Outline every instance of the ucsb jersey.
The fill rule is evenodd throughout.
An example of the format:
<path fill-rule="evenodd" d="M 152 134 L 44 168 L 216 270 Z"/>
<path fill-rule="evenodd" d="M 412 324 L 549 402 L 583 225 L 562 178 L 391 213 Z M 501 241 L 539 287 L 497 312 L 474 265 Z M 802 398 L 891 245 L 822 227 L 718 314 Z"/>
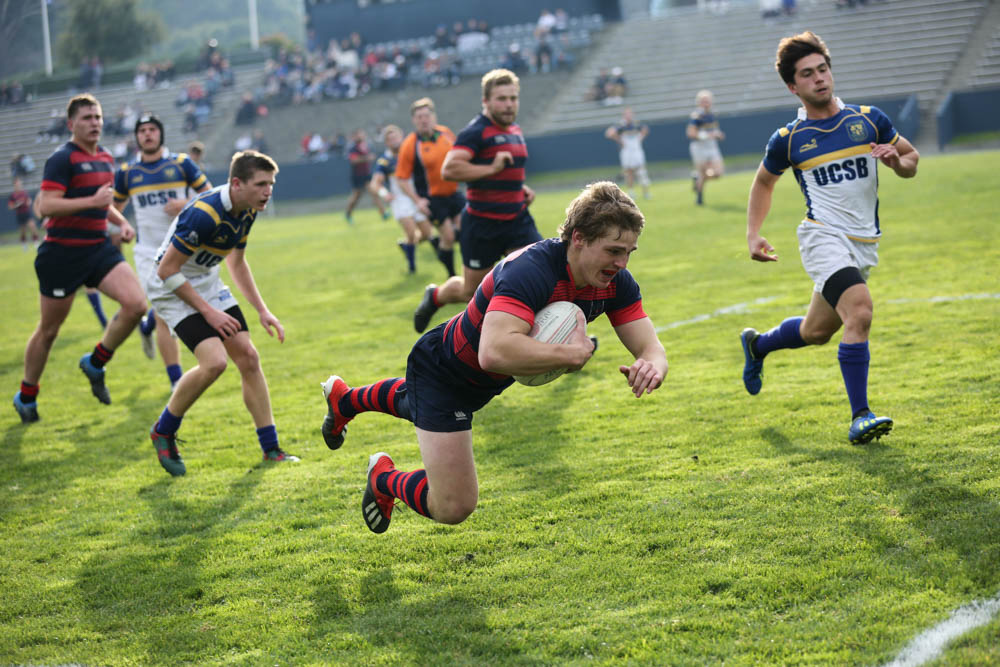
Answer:
<path fill-rule="evenodd" d="M 875 106 L 846 105 L 833 117 L 816 120 L 807 119 L 802 109 L 797 120 L 776 131 L 769 140 L 763 162 L 764 168 L 778 176 L 790 166 L 806 200 L 806 220 L 833 227 L 858 240 L 873 240 L 881 236 L 878 215 L 876 160 L 871 156 L 870 142 L 895 144 L 900 137 L 888 117 Z"/>
<path fill-rule="evenodd" d="M 638 151 L 642 149 L 642 126 L 633 122 L 616 125 L 615 129 L 622 142 L 622 150 L 627 151 Z"/>
<path fill-rule="evenodd" d="M 386 149 L 381 156 L 377 158 L 374 168 L 374 173 L 381 173 L 387 186 L 393 197 L 406 196 L 399 187 L 395 174 L 397 162 L 397 157 L 391 150 Z"/>
<path fill-rule="evenodd" d="M 157 264 L 171 245 L 189 257 L 180 270 L 197 291 L 201 292 L 202 288 L 213 285 L 218 277 L 220 262 L 235 248 L 245 248 L 248 234 L 257 214 L 256 209 L 248 209 L 237 216 L 230 213 L 233 206 L 229 192 L 229 184 L 224 184 L 211 189 L 197 195 L 172 222 L 157 254 Z"/>
<path fill-rule="evenodd" d="M 185 154 L 167 154 L 154 162 L 144 162 L 139 158 L 121 166 L 115 175 L 114 188 L 114 197 L 117 202 L 123 202 L 131 198 L 135 214 L 137 233 L 137 246 L 155 252 L 162 242 L 173 220 L 164 210 L 164 205 L 172 200 L 182 200 L 187 198 L 187 187 L 197 190 L 207 182 L 207 178 L 196 164 Z"/>
<path fill-rule="evenodd" d="M 694 143 L 699 143 L 709 145 L 717 145 L 717 140 L 713 137 L 707 135 L 703 135 L 702 132 L 709 133 L 720 128 L 717 118 L 712 112 L 699 107 L 690 114 L 688 125 L 693 126 L 698 133 L 699 138 L 691 141 Z M 699 137 L 705 136 L 704 139 Z"/>
<path fill-rule="evenodd" d="M 446 325 L 443 336 L 446 362 L 461 376 L 479 386 L 503 389 L 513 382 L 510 376 L 483 371 L 477 359 L 483 322 L 486 312 L 496 310 L 508 312 L 533 325 L 535 313 L 553 301 L 571 301 L 580 307 L 589 323 L 605 312 L 614 327 L 645 317 L 638 285 L 627 270 L 618 271 L 607 288 L 584 287 L 577 289 L 570 271 L 567 256 L 567 243 L 557 238 L 540 241 L 508 255 L 484 278 L 465 310 L 451 319 Z"/>

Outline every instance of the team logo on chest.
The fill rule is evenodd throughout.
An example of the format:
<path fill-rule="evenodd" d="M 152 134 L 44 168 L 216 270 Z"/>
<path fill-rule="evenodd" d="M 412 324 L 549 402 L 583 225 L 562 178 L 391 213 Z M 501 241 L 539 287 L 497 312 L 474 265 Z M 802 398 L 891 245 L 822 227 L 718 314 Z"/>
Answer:
<path fill-rule="evenodd" d="M 847 131 L 851 140 L 860 143 L 868 140 L 868 130 L 863 120 L 857 120 L 847 124 Z"/>
<path fill-rule="evenodd" d="M 165 176 L 169 179 L 174 179 L 175 177 L 175 169 L 172 167 L 170 167 L 165 170 Z"/>

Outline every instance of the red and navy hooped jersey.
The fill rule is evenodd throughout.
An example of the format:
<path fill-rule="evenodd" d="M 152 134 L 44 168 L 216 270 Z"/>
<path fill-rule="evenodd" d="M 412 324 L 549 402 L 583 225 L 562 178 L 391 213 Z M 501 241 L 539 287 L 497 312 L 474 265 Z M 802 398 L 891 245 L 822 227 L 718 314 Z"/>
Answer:
<path fill-rule="evenodd" d="M 98 146 L 94 154 L 88 153 L 72 142 L 67 142 L 50 156 L 45 163 L 41 190 L 62 191 L 66 199 L 80 198 L 92 196 L 104 185 L 112 183 L 115 169 L 114 157 L 102 147 Z M 51 217 L 47 225 L 46 241 L 69 246 L 95 245 L 104 241 L 106 237 L 108 207 L 81 210 L 69 215 Z"/>
<path fill-rule="evenodd" d="M 513 220 L 526 208 L 523 186 L 525 181 L 525 165 L 528 155 L 525 139 L 519 126 L 514 124 L 502 129 L 481 113 L 459 133 L 453 149 L 461 149 L 471 153 L 470 164 L 487 165 L 492 163 L 496 154 L 503 151 L 510 152 L 514 161 L 498 173 L 486 178 L 468 182 L 466 196 L 468 214 L 496 221 Z"/>
<path fill-rule="evenodd" d="M 484 371 L 477 361 L 483 320 L 487 312 L 496 310 L 512 314 L 533 325 L 536 313 L 549 303 L 557 301 L 571 301 L 580 307 L 589 323 L 605 312 L 614 327 L 645 317 L 638 284 L 627 270 L 619 271 L 607 288 L 585 287 L 577 290 L 567 259 L 567 243 L 557 238 L 540 241 L 508 255 L 485 277 L 464 311 L 455 316 L 446 324 L 443 339 L 449 367 L 474 384 L 501 389 L 511 385 L 511 376 Z"/>
<path fill-rule="evenodd" d="M 350 145 L 348 151 L 348 157 L 351 161 L 350 166 L 353 174 L 358 177 L 368 178 L 371 173 L 371 164 L 374 159 L 373 153 L 367 143 L 363 141 L 361 142 L 355 142 Z"/>

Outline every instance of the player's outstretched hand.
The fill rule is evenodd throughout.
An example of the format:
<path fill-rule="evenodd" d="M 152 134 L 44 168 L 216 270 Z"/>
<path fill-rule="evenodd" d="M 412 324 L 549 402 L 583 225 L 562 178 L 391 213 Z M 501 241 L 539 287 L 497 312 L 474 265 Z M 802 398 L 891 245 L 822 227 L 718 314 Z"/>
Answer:
<path fill-rule="evenodd" d="M 887 166 L 895 170 L 900 166 L 900 158 L 898 150 L 893 144 L 877 144 L 873 142 L 870 144 L 872 151 L 872 157 L 879 159 Z"/>
<path fill-rule="evenodd" d="M 778 257 L 775 250 L 763 236 L 756 236 L 748 238 L 748 245 L 751 259 L 757 261 L 763 262 L 778 261 Z"/>
<path fill-rule="evenodd" d="M 500 151 L 495 156 L 492 163 L 493 174 L 499 173 L 508 165 L 513 165 L 514 160 L 512 154 L 508 151 Z"/>
<path fill-rule="evenodd" d="M 207 313 L 202 314 L 211 327 L 222 335 L 223 339 L 227 339 L 235 335 L 239 332 L 241 328 L 238 320 L 224 312 L 213 308 L 209 308 Z"/>
<path fill-rule="evenodd" d="M 621 365 L 619 368 L 620 372 L 626 377 L 629 385 L 637 398 L 641 397 L 644 393 L 648 394 L 661 385 L 663 380 L 663 374 L 649 361 L 639 358 L 630 366 Z"/>
<path fill-rule="evenodd" d="M 285 336 L 284 329 L 277 317 L 265 309 L 260 315 L 260 320 L 262 325 L 270 336 L 274 337 L 276 333 L 279 342 L 283 343 Z M 274 327 L 274 331 L 272 331 L 272 326 Z"/>

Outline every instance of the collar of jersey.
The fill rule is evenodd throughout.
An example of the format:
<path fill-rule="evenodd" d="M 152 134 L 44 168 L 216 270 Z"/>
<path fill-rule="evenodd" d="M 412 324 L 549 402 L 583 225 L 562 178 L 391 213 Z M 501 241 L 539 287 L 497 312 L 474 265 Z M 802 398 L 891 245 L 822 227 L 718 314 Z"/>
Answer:
<path fill-rule="evenodd" d="M 220 196 L 221 202 L 224 208 L 227 213 L 232 211 L 233 205 L 229 191 L 230 187 L 228 184 L 220 190 Z"/>
<path fill-rule="evenodd" d="M 798 108 L 797 117 L 800 120 L 807 120 L 807 116 L 805 106 Z M 835 101 L 839 110 L 843 110 L 845 107 L 845 105 L 839 97 L 835 97 Z"/>

